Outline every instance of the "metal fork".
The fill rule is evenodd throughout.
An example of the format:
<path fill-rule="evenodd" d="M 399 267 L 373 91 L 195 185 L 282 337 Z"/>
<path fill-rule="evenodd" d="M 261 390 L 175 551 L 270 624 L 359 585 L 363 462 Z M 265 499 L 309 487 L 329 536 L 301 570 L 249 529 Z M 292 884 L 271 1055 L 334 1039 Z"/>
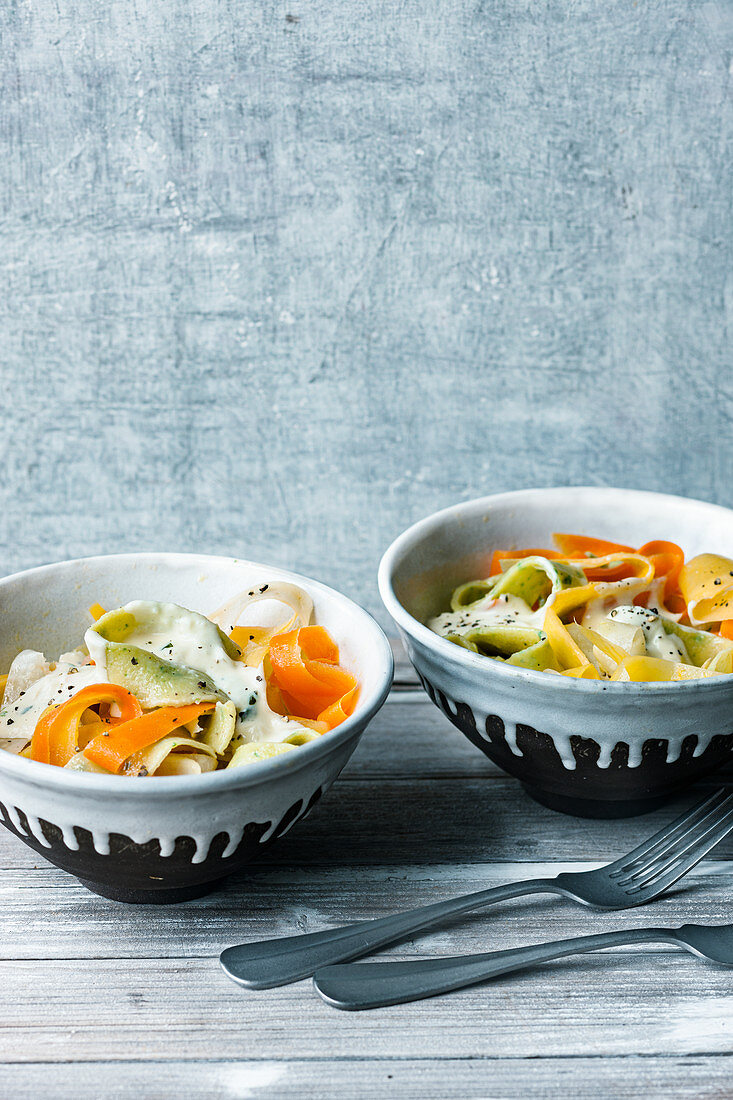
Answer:
<path fill-rule="evenodd" d="M 457 957 L 411 960 L 400 962 L 330 966 L 318 971 L 314 979 L 315 988 L 324 1000 L 333 1007 L 350 1010 L 376 1008 L 417 1000 L 462 988 L 543 962 L 610 947 L 647 943 L 668 943 L 685 949 L 702 958 L 722 965 L 733 966 L 733 924 L 719 926 L 687 925 L 677 928 L 639 928 L 598 934 L 501 951 Z"/>
<path fill-rule="evenodd" d="M 234 981 L 250 989 L 263 989 L 286 984 L 313 975 L 318 968 L 358 958 L 457 916 L 500 901 L 536 893 L 555 893 L 596 909 L 626 909 L 651 901 L 679 880 L 733 829 L 733 794 L 721 789 L 621 858 L 593 871 L 561 873 L 555 877 L 520 881 L 458 897 L 387 917 L 319 932 L 228 947 L 219 958 L 225 973 Z"/>

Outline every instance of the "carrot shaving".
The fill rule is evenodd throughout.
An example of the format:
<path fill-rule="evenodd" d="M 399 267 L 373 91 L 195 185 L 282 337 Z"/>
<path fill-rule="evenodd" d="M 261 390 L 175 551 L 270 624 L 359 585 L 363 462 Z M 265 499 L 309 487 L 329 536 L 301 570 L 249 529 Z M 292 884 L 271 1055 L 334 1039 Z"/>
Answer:
<path fill-rule="evenodd" d="M 318 722 L 326 725 L 329 730 L 333 729 L 344 721 L 352 714 L 355 704 L 359 688 L 355 686 L 348 692 L 319 714 L 318 718 Z"/>
<path fill-rule="evenodd" d="M 92 762 L 112 773 L 120 772 L 129 757 L 171 733 L 175 729 L 214 709 L 215 703 L 162 707 L 124 722 L 107 732 L 102 732 L 92 739 L 84 750 L 84 755 Z"/>
<path fill-rule="evenodd" d="M 606 540 L 574 534 L 555 532 L 553 536 L 559 548 L 568 558 L 601 557 L 616 553 L 635 553 L 634 548 L 623 544 L 619 544 Z"/>
<path fill-rule="evenodd" d="M 268 655 L 271 671 L 271 684 L 279 694 L 268 691 L 268 698 L 285 705 L 291 715 L 327 722 L 330 729 L 348 717 L 350 701 L 345 698 L 354 694 L 356 687 L 356 679 L 338 664 L 339 658 L 338 648 L 323 627 L 309 625 L 272 637 Z"/>
<path fill-rule="evenodd" d="M 49 707 L 42 714 L 36 726 L 31 743 L 31 758 L 37 761 L 63 767 L 79 749 L 78 740 L 82 714 L 91 707 L 106 703 L 115 703 L 122 713 L 116 722 L 123 723 L 142 715 L 142 709 L 137 699 L 119 685 L 107 684 L 86 686 L 60 706 Z"/>

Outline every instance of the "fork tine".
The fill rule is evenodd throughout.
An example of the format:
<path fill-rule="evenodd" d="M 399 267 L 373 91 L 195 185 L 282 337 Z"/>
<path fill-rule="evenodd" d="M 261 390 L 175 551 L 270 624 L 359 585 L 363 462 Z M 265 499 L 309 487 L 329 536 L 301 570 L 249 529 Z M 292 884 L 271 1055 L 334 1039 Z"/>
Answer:
<path fill-rule="evenodd" d="M 678 838 L 677 842 L 666 850 L 657 854 L 651 859 L 631 872 L 625 873 L 617 879 L 619 885 L 625 885 L 634 881 L 645 881 L 661 873 L 688 852 L 694 852 L 700 844 L 704 844 L 712 831 L 728 820 L 733 810 L 733 797 L 687 833 Z"/>
<path fill-rule="evenodd" d="M 715 827 L 709 830 L 692 845 L 678 853 L 665 864 L 654 871 L 647 881 L 631 883 L 626 891 L 627 895 L 650 890 L 653 895 L 661 893 L 691 869 L 713 848 L 733 830 L 733 808 Z"/>
<path fill-rule="evenodd" d="M 611 877 L 615 877 L 628 870 L 643 857 L 662 854 L 708 816 L 712 812 L 718 809 L 731 795 L 724 787 L 681 815 L 667 826 L 609 865 L 608 869 Z"/>

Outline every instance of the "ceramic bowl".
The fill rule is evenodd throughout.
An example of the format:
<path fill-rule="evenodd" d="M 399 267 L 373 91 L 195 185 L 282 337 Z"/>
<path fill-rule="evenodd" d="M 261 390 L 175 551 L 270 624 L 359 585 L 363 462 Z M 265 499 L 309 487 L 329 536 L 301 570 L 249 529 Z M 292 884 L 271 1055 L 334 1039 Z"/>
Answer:
<path fill-rule="evenodd" d="M 424 623 L 448 607 L 451 591 L 461 582 L 487 575 L 493 548 L 552 545 L 552 531 L 578 532 L 637 546 L 656 538 L 678 542 L 689 556 L 708 550 L 733 557 L 733 511 L 709 503 L 648 492 L 576 487 L 510 492 L 452 506 L 412 526 L 389 547 L 380 564 L 380 595 L 397 626 L 425 690 L 456 727 L 504 770 L 520 779 L 534 798 L 550 807 L 586 817 L 627 816 L 651 809 L 702 775 L 713 771 L 733 756 L 733 676 L 704 681 L 641 684 L 577 680 L 509 666 L 463 649 L 433 633 Z"/>
<path fill-rule="evenodd" d="M 366 726 L 384 702 L 392 680 L 392 654 L 383 632 L 366 612 L 344 596 L 305 577 L 252 562 L 189 554 L 148 553 L 88 558 L 41 567 L 0 580 L 0 611 L 3 629 L 0 644 L 0 667 L 6 668 L 20 648 L 38 648 L 51 657 L 78 644 L 90 622 L 87 608 L 96 601 L 109 609 L 135 599 L 172 601 L 205 613 L 213 611 L 241 589 L 273 580 L 286 580 L 304 587 L 314 600 L 316 620 L 327 628 L 339 645 L 341 661 L 357 676 L 362 689 L 353 715 L 338 728 L 290 753 L 245 767 L 199 776 L 136 779 L 77 773 L 21 758 L 0 750 L 0 812 L 3 824 L 42 856 L 77 877 L 94 892 L 122 901 L 175 902 L 206 893 L 222 878 L 241 867 L 303 818 L 337 777 L 354 750 Z"/>

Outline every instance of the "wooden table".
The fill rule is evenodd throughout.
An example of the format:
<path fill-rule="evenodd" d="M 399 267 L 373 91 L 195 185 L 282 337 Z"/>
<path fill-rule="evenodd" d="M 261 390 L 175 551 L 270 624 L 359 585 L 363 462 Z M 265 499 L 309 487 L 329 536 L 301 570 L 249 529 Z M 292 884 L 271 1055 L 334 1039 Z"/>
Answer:
<path fill-rule="evenodd" d="M 97 898 L 7 833 L 0 836 L 2 936 L 0 1097 L 9 1098 L 154 1097 L 501 1097 L 733 1097 L 733 971 L 705 965 L 668 947 L 628 949 L 560 962 L 438 999 L 371 1012 L 342 1013 L 325 1006 L 307 982 L 261 993 L 244 992 L 225 978 L 216 960 L 223 946 L 246 940 L 310 930 L 372 916 L 524 877 L 584 868 L 621 854 L 716 784 L 702 784 L 667 809 L 646 817 L 612 823 L 578 820 L 543 809 L 466 741 L 416 688 L 404 665 L 400 663 L 394 692 L 335 787 L 309 817 L 262 861 L 205 899 L 175 907 L 130 907 Z M 618 914 L 594 913 L 542 895 L 505 904 L 392 950 L 390 956 L 437 955 L 505 947 L 587 932 L 694 920 L 721 922 L 732 918 L 733 842 L 727 841 L 671 895 L 641 910 Z"/>

